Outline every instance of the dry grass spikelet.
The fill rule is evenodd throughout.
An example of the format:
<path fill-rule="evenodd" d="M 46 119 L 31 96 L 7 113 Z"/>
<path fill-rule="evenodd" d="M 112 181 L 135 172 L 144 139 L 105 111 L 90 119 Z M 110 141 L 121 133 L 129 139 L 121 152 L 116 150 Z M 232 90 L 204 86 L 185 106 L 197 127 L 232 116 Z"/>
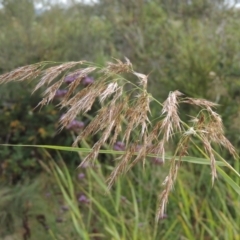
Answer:
<path fill-rule="evenodd" d="M 170 168 L 169 173 L 166 177 L 162 185 L 164 186 L 164 188 L 159 197 L 159 207 L 157 211 L 156 220 L 157 221 L 163 217 L 165 213 L 168 201 L 169 195 L 173 188 L 176 176 L 177 176 L 178 168 L 179 167 L 175 162 L 173 159 Z"/>
<path fill-rule="evenodd" d="M 180 118 L 178 115 L 178 109 L 179 101 L 179 97 L 183 95 L 182 93 L 178 91 L 173 91 L 175 92 L 170 92 L 168 97 L 163 104 L 162 112 L 162 115 L 165 115 L 165 117 L 162 122 L 161 129 L 164 134 L 164 140 L 165 138 L 167 142 L 171 136 L 174 130 L 175 129 L 181 131 L 181 123 Z"/>
<path fill-rule="evenodd" d="M 148 118 L 148 113 L 150 113 L 150 109 L 149 105 L 150 101 L 148 94 L 144 92 L 137 96 L 136 95 L 136 99 L 132 105 L 128 110 L 126 113 L 126 119 L 128 123 L 126 130 L 124 134 L 123 138 L 126 142 L 128 144 L 130 137 L 131 134 L 134 130 L 135 129 L 140 126 L 141 128 L 140 135 L 140 139 L 142 138 L 144 134 L 147 134 L 148 126 L 149 123 L 150 125 L 150 122 Z"/>
<path fill-rule="evenodd" d="M 107 74 L 116 74 L 132 72 L 132 64 L 129 59 L 125 58 L 126 62 L 125 63 L 117 59 L 115 59 L 116 63 L 108 62 L 106 68 L 105 67 L 102 71 Z"/>
<path fill-rule="evenodd" d="M 99 151 L 102 146 L 109 138 L 111 133 L 114 129 L 114 128 L 119 127 L 121 118 L 121 116 L 124 112 L 125 104 L 124 102 L 113 105 L 110 105 L 100 110 L 100 111 L 90 124 L 86 127 L 83 131 L 76 139 L 73 145 L 76 146 L 80 140 L 90 135 L 93 135 L 102 130 L 102 134 L 100 139 L 96 142 L 92 148 L 92 150 L 86 157 L 82 162 L 80 165 L 80 167 L 87 162 L 88 162 L 97 158 Z"/>
<path fill-rule="evenodd" d="M 191 98 L 185 97 L 187 98 L 184 98 L 181 102 L 187 103 L 193 105 L 205 108 L 210 108 L 219 106 L 219 104 L 214 103 L 204 99 L 197 99 Z"/>
<path fill-rule="evenodd" d="M 117 91 L 119 88 L 118 84 L 116 83 L 118 82 L 112 82 L 114 83 L 109 83 L 105 89 L 100 95 L 99 98 L 100 98 L 100 102 L 103 103 L 106 98 L 107 98 L 116 92 L 117 92 Z"/>
<path fill-rule="evenodd" d="M 34 90 L 32 91 L 34 92 L 40 88 L 45 85 L 48 85 L 54 80 L 61 74 L 65 71 L 74 67 L 79 64 L 81 64 L 84 62 L 80 61 L 78 62 L 70 62 L 64 63 L 60 65 L 55 66 L 48 68 L 42 72 L 42 77 L 38 84 L 36 86 Z"/>
<path fill-rule="evenodd" d="M 74 94 L 74 92 L 84 78 L 89 74 L 96 70 L 96 67 L 88 67 L 84 69 L 79 69 L 71 73 L 65 77 L 65 79 L 70 78 L 74 78 L 74 81 L 71 82 L 68 87 L 68 92 L 64 97 L 61 103 L 61 105 L 63 105 L 64 106 L 67 101 L 72 94 Z"/>
<path fill-rule="evenodd" d="M 135 153 L 137 146 L 136 144 L 131 144 L 122 156 L 118 158 L 119 162 L 119 163 L 111 173 L 107 180 L 108 186 L 109 190 L 110 189 L 116 180 L 119 176 L 125 173 L 129 170 L 129 161 L 130 163 Z"/>
<path fill-rule="evenodd" d="M 40 68 L 41 66 L 41 64 L 34 64 L 32 65 L 31 65 L 20 67 L 8 73 L 7 73 L 0 75 L 0 84 L 1 84 L 14 81 L 23 81 L 29 79 L 34 79 L 39 76 L 42 72 Z"/>
<path fill-rule="evenodd" d="M 159 207 L 157 211 L 156 219 L 157 221 L 163 217 L 165 213 L 169 195 L 172 190 L 177 177 L 178 171 L 179 170 L 182 157 L 188 155 L 188 149 L 191 136 L 187 135 L 182 135 L 181 139 L 180 139 L 175 151 L 174 155 L 170 161 L 170 167 L 169 172 L 165 179 L 163 183 L 164 189 L 160 195 L 159 196 Z"/>

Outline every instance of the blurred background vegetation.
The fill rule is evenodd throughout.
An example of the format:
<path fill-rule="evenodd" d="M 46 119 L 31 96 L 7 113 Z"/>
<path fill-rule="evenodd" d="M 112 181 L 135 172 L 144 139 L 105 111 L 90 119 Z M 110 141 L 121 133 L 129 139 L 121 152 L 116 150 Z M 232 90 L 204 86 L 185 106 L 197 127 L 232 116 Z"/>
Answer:
<path fill-rule="evenodd" d="M 113 58 L 129 58 L 137 71 L 150 75 L 149 90 L 160 101 L 164 100 L 171 90 L 179 90 L 188 96 L 204 98 L 220 104 L 218 111 L 222 116 L 228 138 L 239 149 L 240 141 L 240 10 L 227 6 L 224 0 L 99 0 L 95 3 L 84 3 L 69 1 L 69 5 L 55 4 L 51 1 L 38 0 L 1 0 L 0 17 L 0 74 L 4 73 L 20 66 L 43 61 L 51 61 L 62 62 L 78 60 L 87 60 L 102 65 Z M 101 165 L 75 170 L 82 156 L 72 153 L 45 152 L 32 148 L 0 147 L 0 239 L 137 239 L 222 239 L 234 240 L 240 239 L 240 200 L 236 193 L 219 179 L 212 189 L 210 185 L 210 170 L 206 167 L 183 164 L 175 189 L 170 200 L 166 217 L 158 223 L 154 223 L 157 195 L 161 189 L 161 183 L 165 176 L 165 166 L 149 161 L 144 172 L 139 165 L 127 176 L 119 180 L 112 190 L 110 195 L 103 193 L 106 188 L 104 179 L 112 168 L 112 156 L 104 156 L 100 159 Z M 45 144 L 70 146 L 74 137 L 74 132 L 66 129 L 59 133 L 57 129 L 57 123 L 62 113 L 54 106 L 59 101 L 41 109 L 34 109 L 41 98 L 41 93 L 31 94 L 34 83 L 15 84 L 1 85 L 0 92 L 0 142 L 12 144 Z M 184 107 L 181 111 L 182 116 L 191 114 L 191 110 Z M 239 171 L 239 163 L 229 158 L 229 162 Z M 153 106 L 153 116 L 157 116 L 160 110 Z M 87 119 L 77 119 L 87 124 Z M 237 176 L 231 176 L 239 183 Z"/>

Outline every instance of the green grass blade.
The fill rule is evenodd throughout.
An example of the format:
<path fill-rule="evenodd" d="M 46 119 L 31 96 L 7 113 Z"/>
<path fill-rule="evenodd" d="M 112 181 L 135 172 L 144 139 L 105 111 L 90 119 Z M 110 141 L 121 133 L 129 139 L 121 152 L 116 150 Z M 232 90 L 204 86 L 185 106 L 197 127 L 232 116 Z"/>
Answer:
<path fill-rule="evenodd" d="M 217 168 L 218 172 L 227 183 L 236 191 L 236 194 L 237 192 L 239 196 L 240 194 L 240 186 L 230 177 L 219 167 L 217 165 Z"/>
<path fill-rule="evenodd" d="M 4 146 L 23 147 L 30 147 L 39 148 L 56 150 L 67 151 L 76 152 L 89 153 L 93 150 L 90 148 L 80 148 L 63 146 L 47 145 L 20 145 L 4 144 L 0 144 L 0 146 Z M 194 163 L 197 164 L 210 165 L 210 161 L 208 159 L 204 158 L 200 158 L 189 156 L 185 156 L 187 157 L 181 157 L 181 161 L 184 162 Z M 112 154 L 121 155 L 125 153 L 124 151 L 107 150 L 103 149 L 105 150 L 100 150 L 99 153 L 108 154 Z M 225 163 L 220 161 L 216 161 L 216 165 L 221 166 L 226 166 L 226 164 Z M 149 154 L 147 156 L 151 157 L 155 157 L 158 155 L 154 154 Z M 172 159 L 172 156 L 166 156 L 166 159 Z M 178 160 L 178 157 L 176 157 L 176 160 Z M 137 155 L 138 153 L 136 152 L 135 154 Z"/>

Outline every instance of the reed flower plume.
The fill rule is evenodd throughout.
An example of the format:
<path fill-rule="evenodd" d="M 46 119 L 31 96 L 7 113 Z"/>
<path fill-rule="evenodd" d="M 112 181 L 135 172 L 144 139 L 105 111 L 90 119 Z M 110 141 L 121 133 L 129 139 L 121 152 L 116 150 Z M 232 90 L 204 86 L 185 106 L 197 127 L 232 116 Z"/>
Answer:
<path fill-rule="evenodd" d="M 45 88 L 40 106 L 50 103 L 54 99 L 59 99 L 59 107 L 67 112 L 60 119 L 60 128 L 74 129 L 76 136 L 74 143 L 75 147 L 81 145 L 81 141 L 98 134 L 98 140 L 92 145 L 90 153 L 81 161 L 80 167 L 97 159 L 100 151 L 107 144 L 116 148 L 121 143 L 122 154 L 118 159 L 115 167 L 107 180 L 110 188 L 117 178 L 128 171 L 136 164 L 140 162 L 145 163 L 147 157 L 155 157 L 161 159 L 162 164 L 167 158 L 170 164 L 169 171 L 166 175 L 162 191 L 159 195 L 159 206 L 156 219 L 160 219 L 164 216 L 170 193 L 177 178 L 181 160 L 188 155 L 189 149 L 197 146 L 200 140 L 204 151 L 195 148 L 210 161 L 212 182 L 217 178 L 215 143 L 227 149 L 233 157 L 237 157 L 235 149 L 225 136 L 221 117 L 214 110 L 216 104 L 203 99 L 188 98 L 178 90 L 170 92 L 167 98 L 162 104 L 158 102 L 159 106 L 157 121 L 151 121 L 151 102 L 156 100 L 147 90 L 149 76 L 135 71 L 129 59 L 125 59 L 125 62 L 118 60 L 107 63 L 105 67 L 99 67 L 94 64 L 84 61 L 72 62 L 59 64 L 45 63 L 40 63 L 22 67 L 0 76 L 0 84 L 13 81 L 38 80 L 34 91 Z M 188 104 L 199 109 L 199 113 L 188 123 L 182 121 L 179 114 L 180 104 Z M 96 102 L 100 108 L 87 125 L 75 120 L 77 116 L 88 113 Z M 166 150 L 168 145 L 173 143 L 173 139 L 176 146 L 170 157 Z M 131 77 L 131 81 L 126 79 L 126 75 Z M 94 75 L 94 79 L 88 75 Z"/>

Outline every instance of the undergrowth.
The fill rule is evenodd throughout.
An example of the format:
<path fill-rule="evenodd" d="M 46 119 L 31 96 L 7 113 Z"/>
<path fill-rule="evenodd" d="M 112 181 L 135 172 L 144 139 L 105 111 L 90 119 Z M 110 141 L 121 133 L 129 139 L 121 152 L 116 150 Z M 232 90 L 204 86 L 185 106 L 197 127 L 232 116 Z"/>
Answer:
<path fill-rule="evenodd" d="M 1 223 L 0 236 L 7 236 L 11 239 L 18 239 L 25 237 L 24 239 L 67 239 L 71 240 L 78 239 L 131 239 L 135 240 L 180 239 L 239 239 L 239 203 L 230 199 L 236 199 L 236 194 L 232 188 L 218 180 L 213 189 L 209 188 L 206 182 L 202 180 L 208 175 L 207 166 L 201 167 L 198 173 L 194 171 L 193 164 L 184 164 L 178 176 L 174 193 L 170 197 L 168 212 L 156 223 L 155 218 L 155 211 L 158 207 L 156 203 L 157 195 L 156 188 L 160 188 L 169 166 L 168 162 L 164 165 L 153 165 L 150 161 L 146 161 L 145 170 L 139 165 L 125 176 L 118 179 L 109 193 L 105 181 L 106 174 L 114 168 L 110 165 L 103 165 L 97 161 L 94 168 L 89 166 L 78 170 L 69 168 L 64 162 L 60 153 L 57 159 L 53 159 L 45 150 L 43 155 L 48 156 L 48 161 L 41 161 L 41 165 L 46 170 L 32 182 L 26 182 L 11 188 L 1 187 L 0 194 L 1 198 L 0 219 Z M 198 184 L 194 184 L 196 176 L 198 177 Z M 199 188 L 201 189 L 202 195 L 197 194 Z"/>

